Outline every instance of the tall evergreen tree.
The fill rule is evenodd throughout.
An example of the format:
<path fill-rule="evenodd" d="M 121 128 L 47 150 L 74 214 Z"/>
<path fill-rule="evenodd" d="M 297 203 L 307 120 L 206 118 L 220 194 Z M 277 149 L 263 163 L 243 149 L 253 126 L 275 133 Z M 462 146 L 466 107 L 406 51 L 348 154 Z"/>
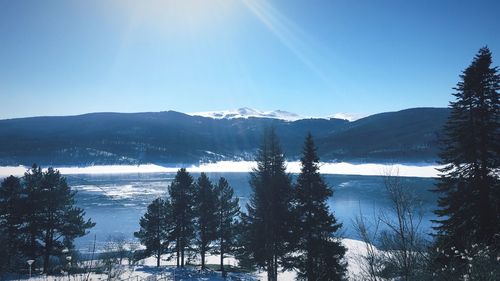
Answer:
<path fill-rule="evenodd" d="M 196 183 L 196 201 L 195 206 L 196 214 L 197 242 L 201 257 L 201 268 L 202 270 L 206 269 L 205 260 L 206 253 L 210 250 L 210 244 L 216 239 L 217 219 L 217 210 L 216 206 L 217 200 L 213 185 L 205 173 L 202 172 Z"/>
<path fill-rule="evenodd" d="M 87 230 L 95 225 L 90 219 L 86 221 L 84 220 L 85 213 L 83 209 L 76 207 L 74 198 L 77 192 L 71 190 L 66 181 L 57 170 L 50 168 L 43 174 L 42 180 L 36 188 L 37 199 L 39 203 L 37 210 L 39 222 L 40 230 L 38 238 L 41 242 L 44 265 L 42 270 L 46 273 L 51 269 L 50 262 L 52 256 L 59 256 L 64 248 L 73 248 L 73 242 L 75 238 L 85 235 Z"/>
<path fill-rule="evenodd" d="M 285 158 L 281 150 L 278 139 L 273 129 L 266 131 L 263 143 L 256 156 L 257 168 L 251 173 L 250 184 L 252 191 L 251 197 L 247 206 L 247 214 L 242 215 L 243 224 L 246 230 L 245 241 L 241 241 L 244 245 L 244 250 L 249 259 L 257 266 L 267 271 L 268 280 L 273 281 L 277 280 L 279 266 L 287 267 L 287 263 L 291 255 L 290 247 L 292 218 L 291 205 L 292 193 L 291 178 L 286 172 Z"/>
<path fill-rule="evenodd" d="M 23 235 L 22 228 L 25 203 L 23 191 L 20 179 L 18 177 L 10 176 L 3 180 L 0 187 L 0 245 L 2 245 L 0 252 L 0 271 L 11 270 L 16 257 L 20 252 L 23 241 L 21 240 Z"/>
<path fill-rule="evenodd" d="M 5 246 L 8 251 L 9 259 L 14 253 L 36 261 L 39 256 L 43 261 L 43 270 L 46 274 L 52 269 L 50 262 L 55 257 L 61 257 L 64 248 L 72 249 L 74 239 L 85 235 L 88 229 L 96 225 L 90 219 L 84 220 L 85 214 L 84 210 L 75 206 L 75 196 L 76 192 L 71 190 L 66 181 L 57 170 L 50 168 L 45 172 L 36 164 L 24 174 L 22 181 L 15 177 L 9 177 L 4 180 L 0 189 L 0 227 L 6 230 L 6 235 L 0 235 L 10 243 Z M 33 265 L 34 269 L 40 265 Z"/>
<path fill-rule="evenodd" d="M 220 267 L 223 277 L 227 276 L 224 266 L 224 256 L 231 253 L 235 244 L 236 228 L 237 223 L 236 219 L 239 212 L 239 199 L 234 197 L 234 191 L 225 178 L 221 177 L 215 189 L 217 200 L 217 238 L 219 241 L 220 263 Z"/>
<path fill-rule="evenodd" d="M 169 240 L 168 239 L 169 228 L 171 227 L 169 213 L 170 205 L 164 200 L 160 198 L 157 198 L 148 206 L 147 211 L 140 220 L 140 230 L 133 235 L 138 238 L 142 244 L 146 246 L 146 253 L 149 255 L 154 254 L 157 260 L 157 267 L 161 266 L 160 265 L 161 256 L 168 247 Z"/>
<path fill-rule="evenodd" d="M 36 261 L 32 268 L 37 268 L 36 259 L 41 250 L 41 245 L 37 239 L 40 234 L 42 226 L 40 216 L 42 215 L 38 210 L 42 208 L 40 197 L 41 189 L 41 184 L 43 180 L 43 173 L 41 167 L 34 164 L 31 169 L 25 172 L 23 179 L 24 181 L 26 197 L 25 206 L 25 215 L 24 217 L 25 223 L 22 230 L 26 235 L 23 250 L 29 258 Z"/>
<path fill-rule="evenodd" d="M 194 237 L 194 224 L 195 212 L 194 208 L 195 204 L 195 190 L 192 176 L 187 172 L 185 168 L 181 168 L 177 173 L 173 181 L 168 189 L 169 193 L 173 219 L 172 224 L 173 227 L 170 235 L 175 243 L 177 263 L 177 266 L 185 267 L 185 253 L 189 247 Z"/>
<path fill-rule="evenodd" d="M 495 234 L 500 240 L 500 190 L 499 177 L 500 151 L 499 124 L 500 120 L 499 111 L 499 102 L 500 78 L 497 67 L 492 67 L 492 55 L 489 48 L 485 47 L 480 49 L 469 67 L 464 70 L 455 89 L 455 100 L 450 103 L 451 113 L 445 127 L 446 137 L 443 150 L 440 155 L 444 168 L 440 169 L 441 175 L 436 190 L 440 195 L 438 202 L 439 209 L 435 212 L 440 218 L 436 227 L 438 245 L 441 249 L 453 247 L 463 249 L 475 243 L 494 244 Z"/>
<path fill-rule="evenodd" d="M 295 190 L 294 207 L 294 212 L 296 216 L 296 226 L 294 229 L 296 232 L 297 250 L 300 255 L 296 256 L 294 263 L 294 267 L 298 269 L 298 275 L 299 279 L 311 281 L 330 280 L 343 280 L 345 277 L 346 265 L 343 259 L 346 250 L 336 238 L 335 234 L 341 226 L 328 208 L 327 201 L 333 194 L 332 190 L 325 182 L 319 172 L 319 160 L 312 136 L 308 134 L 305 140 L 301 162 L 301 172 L 298 177 Z"/>

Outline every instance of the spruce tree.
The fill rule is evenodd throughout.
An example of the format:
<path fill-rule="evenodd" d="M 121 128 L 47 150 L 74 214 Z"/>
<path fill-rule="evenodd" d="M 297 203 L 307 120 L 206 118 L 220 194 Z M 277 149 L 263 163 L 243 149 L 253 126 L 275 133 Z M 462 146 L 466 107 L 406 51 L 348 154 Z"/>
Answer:
<path fill-rule="evenodd" d="M 23 189 L 19 177 L 9 176 L 2 181 L 0 188 L 0 231 L 1 235 L 0 240 L 0 245 L 2 245 L 0 252 L 0 271 L 4 271 L 11 270 L 16 258 L 20 253 L 23 241 L 21 239 L 23 235 L 22 229 L 24 212 L 24 198 Z"/>
<path fill-rule="evenodd" d="M 453 247 L 462 250 L 476 243 L 491 245 L 495 244 L 495 239 L 500 239 L 500 192 L 499 175 L 500 153 L 499 124 L 500 120 L 499 111 L 499 88 L 500 78 L 497 67 L 492 67 L 492 55 L 489 48 L 485 47 L 480 49 L 470 65 L 463 72 L 457 85 L 454 89 L 455 100 L 450 103 L 451 113 L 444 129 L 446 134 L 443 150 L 440 155 L 444 168 L 440 169 L 441 174 L 436 189 L 440 196 L 438 203 L 439 209 L 435 212 L 440 218 L 437 222 L 437 245 L 442 249 L 449 249 Z"/>
<path fill-rule="evenodd" d="M 205 173 L 202 172 L 196 183 L 196 201 L 195 205 L 196 215 L 197 242 L 201 257 L 201 268 L 202 270 L 206 269 L 205 260 L 206 253 L 210 250 L 210 245 L 216 238 L 217 220 L 216 195 L 214 191 L 214 188 L 210 180 Z"/>
<path fill-rule="evenodd" d="M 160 198 L 157 198 L 148 206 L 147 211 L 140 220 L 140 230 L 133 235 L 138 238 L 141 243 L 146 246 L 146 254 L 150 255 L 153 254 L 157 260 L 157 267 L 161 266 L 160 265 L 161 256 L 168 247 L 169 242 L 168 238 L 169 229 L 171 225 L 170 223 L 171 217 L 169 217 L 170 205 L 164 200 Z"/>
<path fill-rule="evenodd" d="M 252 173 L 249 181 L 252 192 L 247 208 L 247 214 L 242 215 L 243 225 L 245 229 L 245 241 L 243 241 L 245 255 L 258 267 L 267 270 L 268 280 L 273 281 L 277 280 L 279 266 L 286 268 L 291 254 L 290 248 L 292 220 L 291 204 L 292 194 L 291 178 L 286 172 L 285 158 L 281 150 L 278 139 L 273 129 L 266 131 L 263 143 L 256 155 L 257 166 Z"/>
<path fill-rule="evenodd" d="M 295 229 L 297 242 L 296 247 L 299 254 L 295 259 L 294 266 L 298 271 L 298 278 L 309 281 L 316 280 L 344 280 L 346 269 L 346 265 L 343 259 L 346 250 L 337 239 L 336 234 L 341 225 L 330 211 L 326 201 L 333 195 L 333 191 L 325 182 L 319 172 L 319 160 L 312 136 L 308 134 L 305 140 L 301 162 L 301 172 L 298 177 L 295 189 L 294 208 L 294 213 L 296 216 L 296 224 Z"/>
<path fill-rule="evenodd" d="M 239 212 L 239 202 L 238 198 L 234 197 L 234 191 L 225 178 L 221 177 L 215 189 L 217 200 L 217 217 L 218 221 L 217 230 L 217 237 L 219 241 L 220 263 L 220 267 L 223 277 L 227 276 L 224 266 L 224 256 L 231 253 L 235 243 L 236 229 L 237 223 L 236 219 Z"/>
<path fill-rule="evenodd" d="M 187 172 L 185 168 L 181 168 L 177 173 L 173 181 L 168 189 L 169 193 L 173 219 L 172 224 L 172 230 L 170 235 L 175 243 L 177 263 L 177 266 L 185 267 L 185 253 L 189 247 L 194 237 L 194 224 L 195 212 L 194 208 L 195 200 L 195 191 L 192 176 Z"/>

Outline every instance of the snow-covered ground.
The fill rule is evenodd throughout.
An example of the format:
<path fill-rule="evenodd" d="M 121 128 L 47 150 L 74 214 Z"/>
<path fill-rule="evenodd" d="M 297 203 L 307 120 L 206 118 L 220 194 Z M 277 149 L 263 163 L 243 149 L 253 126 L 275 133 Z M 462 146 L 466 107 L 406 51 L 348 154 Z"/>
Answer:
<path fill-rule="evenodd" d="M 219 272 L 213 271 L 200 272 L 198 267 L 190 267 L 183 269 L 175 269 L 175 260 L 162 260 L 162 265 L 158 270 L 156 267 L 156 259 L 152 257 L 140 261 L 139 265 L 133 266 L 124 265 L 114 272 L 120 272 L 119 276 L 110 280 L 131 281 L 148 280 L 193 280 L 220 281 L 224 280 L 221 276 Z M 346 258 L 348 262 L 348 273 L 349 277 L 353 278 L 360 275 L 361 267 L 359 263 L 359 257 L 366 254 L 365 244 L 360 241 L 349 239 L 343 239 L 342 242 L 347 249 Z M 235 280 L 248 281 L 264 280 L 268 279 L 265 271 L 250 273 L 233 273 L 229 275 L 227 280 Z M 86 280 L 87 275 L 72 275 L 68 280 L 68 276 L 41 276 L 33 277 L 28 280 L 35 281 L 63 281 L 67 280 L 80 281 Z M 296 279 L 296 272 L 291 271 L 279 273 L 278 280 L 283 281 L 291 281 Z M 104 274 L 90 274 L 88 280 L 89 281 L 108 280 L 108 276 Z M 219 264 L 219 256 L 207 256 L 207 264 Z M 225 258 L 225 265 L 237 265 L 237 261 L 233 258 Z"/>
<path fill-rule="evenodd" d="M 366 175 L 372 175 L 376 176 L 385 175 L 389 172 L 393 174 L 397 173 L 399 176 L 412 177 L 437 177 L 439 172 L 435 169 L 441 166 L 426 164 L 413 164 L 409 165 L 405 164 L 376 164 L 372 163 L 360 164 L 355 164 L 344 162 L 338 163 L 321 163 L 320 172 L 324 174 Z M 56 167 L 63 174 L 109 174 L 140 173 L 176 172 L 180 167 L 167 167 L 151 164 L 145 164 L 143 165 L 109 165 L 81 167 Z M 189 172 L 250 172 L 256 166 L 256 162 L 250 161 L 219 161 L 221 162 L 208 163 L 197 165 L 185 166 Z M 22 176 L 28 167 L 22 166 L 0 166 L 0 178 L 12 175 Z M 287 171 L 291 173 L 300 173 L 300 162 L 287 162 Z"/>

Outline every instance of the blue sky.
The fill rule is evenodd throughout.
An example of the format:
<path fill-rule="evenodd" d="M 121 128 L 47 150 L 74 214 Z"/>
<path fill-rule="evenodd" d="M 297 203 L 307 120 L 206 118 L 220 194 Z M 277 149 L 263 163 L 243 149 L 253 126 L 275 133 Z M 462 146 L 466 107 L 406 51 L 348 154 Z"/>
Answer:
<path fill-rule="evenodd" d="M 368 114 L 422 106 L 443 107 L 447 105 L 461 70 L 465 68 L 480 47 L 488 45 L 493 53 L 496 66 L 500 59 L 500 1 L 423 0 L 419 1 L 308 1 L 290 0 L 268 1 L 207 0 L 75 1 L 0 0 L 0 118 L 46 115 L 65 115 L 104 111 L 131 112 L 172 110 L 190 112 L 228 109 L 246 106 L 264 110 L 282 109 L 306 116 L 326 116 L 340 112 Z"/>

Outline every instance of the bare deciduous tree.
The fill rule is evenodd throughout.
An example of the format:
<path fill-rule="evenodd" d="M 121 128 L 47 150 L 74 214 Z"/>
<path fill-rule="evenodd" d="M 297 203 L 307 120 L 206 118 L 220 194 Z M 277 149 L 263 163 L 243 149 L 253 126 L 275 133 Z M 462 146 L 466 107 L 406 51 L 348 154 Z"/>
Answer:
<path fill-rule="evenodd" d="M 421 225 L 423 218 L 421 203 L 403 183 L 397 171 L 388 170 L 384 177 L 384 185 L 389 201 L 388 209 L 380 210 L 374 216 L 372 225 L 368 225 L 361 212 L 354 222 L 355 229 L 366 247 L 366 252 L 360 261 L 363 278 L 368 280 L 375 281 L 397 278 L 405 281 L 422 280 L 427 273 L 426 267 L 429 258 L 426 242 L 423 235 Z M 380 250 L 375 248 L 374 244 L 379 245 Z"/>

